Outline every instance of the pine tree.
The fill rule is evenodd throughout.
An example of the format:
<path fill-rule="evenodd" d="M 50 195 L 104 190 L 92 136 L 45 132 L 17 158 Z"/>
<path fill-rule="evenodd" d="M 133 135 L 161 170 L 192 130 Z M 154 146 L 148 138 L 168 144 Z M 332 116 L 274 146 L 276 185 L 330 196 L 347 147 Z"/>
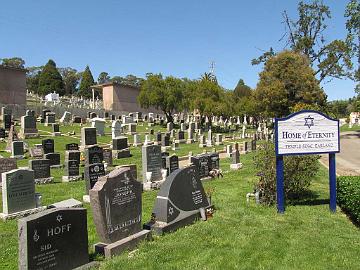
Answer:
<path fill-rule="evenodd" d="M 38 90 L 39 88 L 39 94 L 44 96 L 50 93 L 55 92 L 59 94 L 60 95 L 64 95 L 64 84 L 61 76 L 56 67 L 56 65 L 54 61 L 50 59 L 46 65 L 44 67 L 39 77 L 39 85 Z"/>
<path fill-rule="evenodd" d="M 80 85 L 78 93 L 78 95 L 88 98 L 91 98 L 92 96 L 91 86 L 95 84 L 94 79 L 90 70 L 89 66 L 86 66 L 85 70 L 82 74 L 82 76 Z"/>

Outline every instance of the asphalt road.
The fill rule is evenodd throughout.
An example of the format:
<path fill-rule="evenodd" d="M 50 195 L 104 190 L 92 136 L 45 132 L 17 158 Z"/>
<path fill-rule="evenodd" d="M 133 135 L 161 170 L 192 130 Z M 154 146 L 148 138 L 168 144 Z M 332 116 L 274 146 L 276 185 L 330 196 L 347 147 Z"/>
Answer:
<path fill-rule="evenodd" d="M 336 154 L 336 169 L 338 175 L 360 175 L 360 131 L 352 131 L 346 132 L 341 133 L 340 138 L 340 153 Z M 322 155 L 321 161 L 324 165 L 328 167 L 328 155 Z"/>

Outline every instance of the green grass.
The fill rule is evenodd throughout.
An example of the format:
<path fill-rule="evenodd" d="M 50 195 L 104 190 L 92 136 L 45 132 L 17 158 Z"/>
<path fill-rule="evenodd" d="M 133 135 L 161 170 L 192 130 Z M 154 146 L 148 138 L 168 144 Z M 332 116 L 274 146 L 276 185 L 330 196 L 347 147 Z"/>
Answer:
<path fill-rule="evenodd" d="M 351 127 L 353 128 L 349 128 L 349 125 L 347 124 L 344 125 L 340 127 L 340 132 L 353 131 L 360 131 L 360 127 L 359 125 L 355 125 Z"/>
<path fill-rule="evenodd" d="M 329 198 L 327 172 L 323 167 L 311 187 L 314 197 L 297 204 L 288 205 L 284 215 L 276 214 L 276 207 L 265 207 L 257 205 L 253 202 L 246 204 L 245 194 L 251 191 L 256 180 L 252 159 L 253 153 L 241 156 L 244 167 L 239 171 L 229 171 L 229 159 L 221 159 L 221 167 L 225 173 L 224 178 L 204 183 L 205 189 L 214 188 L 212 199 L 217 209 L 213 217 L 205 222 L 200 221 L 170 234 L 154 238 L 154 241 L 142 243 L 132 257 L 127 253 L 109 260 L 105 260 L 101 265 L 100 269 L 265 269 L 360 269 L 359 259 L 360 241 L 360 232 L 339 209 L 337 213 L 331 214 L 327 203 L 323 204 Z M 85 190 L 84 181 L 69 183 L 60 183 L 62 170 L 51 170 L 56 180 L 54 184 L 36 186 L 36 191 L 43 194 L 43 206 L 72 197 L 81 200 Z M 17 221 L 0 222 L 0 269 L 17 269 L 18 252 L 17 231 Z M 156 191 L 143 192 L 143 223 L 149 220 L 156 196 Z M 93 244 L 99 240 L 96 233 L 89 204 L 84 204 L 88 211 L 89 253 L 93 256 Z M 141 148 L 131 148 L 132 158 L 116 160 L 116 164 L 125 164 L 134 163 L 138 165 L 138 174 L 141 175 Z M 65 143 L 76 142 L 74 138 L 61 137 L 56 139 L 56 150 L 62 152 Z M 191 146 L 181 145 L 186 153 L 200 149 L 196 144 Z M 62 132 L 67 129 L 74 130 L 79 134 L 80 126 L 61 127 Z M 40 140 L 28 140 L 31 145 Z M 110 137 L 106 136 L 103 141 L 109 141 Z M 48 128 L 40 126 L 41 131 Z M 20 161 L 22 165 L 28 161 Z"/>

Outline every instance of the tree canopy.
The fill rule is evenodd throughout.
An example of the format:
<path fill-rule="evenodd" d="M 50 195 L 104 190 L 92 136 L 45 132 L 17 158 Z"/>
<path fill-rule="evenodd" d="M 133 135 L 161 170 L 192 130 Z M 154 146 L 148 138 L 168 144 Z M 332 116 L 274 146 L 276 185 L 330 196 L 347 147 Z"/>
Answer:
<path fill-rule="evenodd" d="M 270 117 L 282 117 L 287 115 L 291 112 L 291 108 L 300 103 L 317 105 L 321 107 L 326 105 L 326 95 L 322 89 L 320 88 L 319 81 L 315 78 L 313 70 L 310 66 L 308 58 L 302 54 L 290 51 L 284 51 L 275 56 L 270 58 L 265 64 L 264 69 L 260 74 L 260 79 L 254 94 L 256 103 L 261 107 L 264 115 Z"/>
<path fill-rule="evenodd" d="M 25 62 L 22 58 L 18 57 L 13 57 L 11 58 L 5 58 L 1 59 L 1 65 L 8 67 L 19 68 L 24 68 L 25 64 Z"/>
<path fill-rule="evenodd" d="M 91 86 L 95 84 L 93 76 L 88 65 L 86 67 L 83 73 L 82 71 L 80 86 L 79 87 L 78 95 L 87 98 L 91 98 L 92 96 Z"/>
<path fill-rule="evenodd" d="M 44 67 L 41 72 L 38 79 L 38 94 L 45 96 L 46 95 L 50 93 L 55 92 L 59 94 L 60 95 L 64 95 L 65 93 L 64 89 L 64 85 L 61 74 L 59 72 L 56 67 L 56 65 L 54 61 L 50 59 Z"/>

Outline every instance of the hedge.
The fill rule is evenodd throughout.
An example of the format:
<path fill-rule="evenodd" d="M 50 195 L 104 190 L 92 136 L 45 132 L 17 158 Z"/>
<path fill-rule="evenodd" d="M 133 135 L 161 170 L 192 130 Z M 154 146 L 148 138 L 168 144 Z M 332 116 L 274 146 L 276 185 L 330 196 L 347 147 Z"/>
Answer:
<path fill-rule="evenodd" d="M 343 176 L 337 178 L 337 202 L 340 207 L 357 223 L 360 224 L 360 176 Z"/>

